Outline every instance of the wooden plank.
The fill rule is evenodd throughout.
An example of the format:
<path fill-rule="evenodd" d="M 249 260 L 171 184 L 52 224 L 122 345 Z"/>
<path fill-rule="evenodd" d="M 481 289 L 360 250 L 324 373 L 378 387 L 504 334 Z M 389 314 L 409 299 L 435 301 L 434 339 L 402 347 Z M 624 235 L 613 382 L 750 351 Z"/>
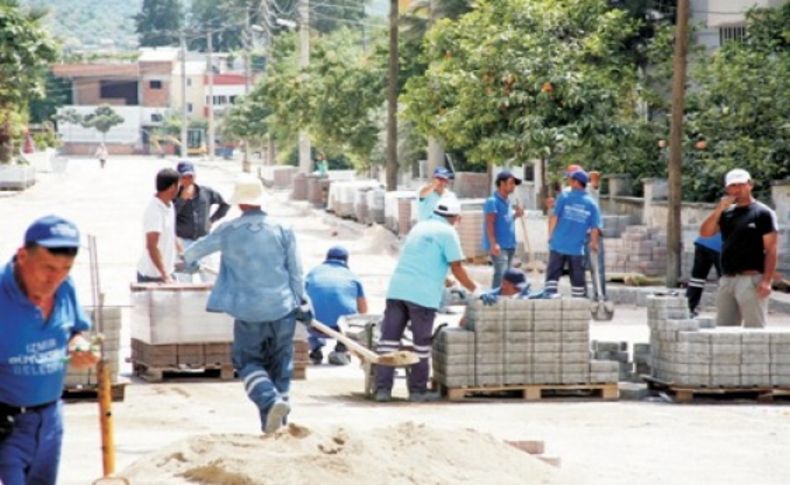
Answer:
<path fill-rule="evenodd" d="M 86 399 L 91 400 L 96 400 L 98 397 L 98 387 L 95 383 L 90 385 L 70 386 L 65 386 L 62 394 L 64 399 L 73 400 L 82 400 Z M 126 382 L 111 384 L 111 399 L 115 402 L 122 402 L 125 398 L 125 392 Z"/>
<path fill-rule="evenodd" d="M 607 383 L 603 384 L 538 384 L 528 385 L 494 386 L 451 388 L 441 386 L 450 401 L 458 401 L 474 399 L 473 394 L 490 395 L 507 392 L 521 392 L 521 398 L 527 401 L 536 401 L 545 399 L 569 397 L 577 397 L 607 400 L 617 400 L 619 396 L 619 390 L 616 383 Z M 569 391 L 588 391 L 590 396 L 544 396 L 544 392 L 566 392 Z"/>

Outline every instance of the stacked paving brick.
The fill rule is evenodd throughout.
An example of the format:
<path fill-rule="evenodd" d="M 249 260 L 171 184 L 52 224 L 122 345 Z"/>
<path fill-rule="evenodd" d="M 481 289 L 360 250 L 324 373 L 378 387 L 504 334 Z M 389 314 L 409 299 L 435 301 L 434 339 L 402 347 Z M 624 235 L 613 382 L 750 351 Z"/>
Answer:
<path fill-rule="evenodd" d="M 479 301 L 471 303 L 467 308 L 465 319 L 474 323 L 474 331 L 459 328 L 443 329 L 434 341 L 433 356 L 433 370 L 436 381 L 448 388 L 544 384 L 617 383 L 617 363 L 591 361 L 589 350 L 589 302 L 584 299 L 518 300 L 507 299 L 486 307 Z"/>
<path fill-rule="evenodd" d="M 631 359 L 628 350 L 628 342 L 622 341 L 611 342 L 595 341 L 592 342 L 592 354 L 594 359 L 605 361 L 610 361 L 616 363 L 620 381 L 642 382 L 642 375 L 650 375 L 650 344 L 636 343 L 633 346 L 633 358 Z"/>
<path fill-rule="evenodd" d="M 689 319 L 686 300 L 681 297 L 648 296 L 648 322 L 650 327 L 653 376 L 663 381 L 679 385 L 702 387 L 790 387 L 790 333 L 788 329 L 774 328 L 714 327 L 711 319 Z"/>
<path fill-rule="evenodd" d="M 605 261 L 606 271 L 612 273 L 639 273 L 649 276 L 657 276 L 666 272 L 666 234 L 655 228 L 644 226 L 629 226 L 620 238 L 607 239 L 605 243 Z"/>
<path fill-rule="evenodd" d="M 102 345 L 103 357 L 107 363 L 112 384 L 117 384 L 119 380 L 121 316 L 121 309 L 117 307 L 103 307 L 101 317 L 102 328 L 100 333 L 104 338 Z M 96 386 L 98 382 L 95 368 L 83 369 L 78 370 L 68 367 L 65 384 L 67 388 Z M 89 340 L 100 331 L 97 326 L 98 319 L 95 310 L 86 308 L 86 313 L 90 316 L 93 326 L 88 336 Z"/>
<path fill-rule="evenodd" d="M 453 190 L 459 198 L 486 198 L 491 194 L 492 190 L 490 186 L 489 177 L 487 173 L 457 172 L 453 184 Z"/>
<path fill-rule="evenodd" d="M 482 236 L 484 216 L 482 208 L 471 210 L 463 210 L 461 214 L 461 219 L 456 227 L 464 254 L 466 258 L 482 258 L 486 256 L 486 252 L 482 249 Z"/>
<path fill-rule="evenodd" d="M 631 222 L 631 216 L 627 215 L 611 215 L 607 214 L 602 216 L 603 228 L 603 236 L 607 238 L 619 238 L 628 228 Z"/>

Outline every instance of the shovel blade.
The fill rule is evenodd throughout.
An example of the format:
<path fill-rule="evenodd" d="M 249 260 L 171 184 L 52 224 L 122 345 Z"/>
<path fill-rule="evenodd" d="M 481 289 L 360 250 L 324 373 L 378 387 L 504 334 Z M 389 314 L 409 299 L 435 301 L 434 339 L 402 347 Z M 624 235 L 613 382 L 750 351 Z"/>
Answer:
<path fill-rule="evenodd" d="M 420 360 L 416 353 L 408 351 L 396 351 L 389 353 L 380 355 L 377 359 L 376 365 L 395 367 L 407 366 L 415 364 Z"/>

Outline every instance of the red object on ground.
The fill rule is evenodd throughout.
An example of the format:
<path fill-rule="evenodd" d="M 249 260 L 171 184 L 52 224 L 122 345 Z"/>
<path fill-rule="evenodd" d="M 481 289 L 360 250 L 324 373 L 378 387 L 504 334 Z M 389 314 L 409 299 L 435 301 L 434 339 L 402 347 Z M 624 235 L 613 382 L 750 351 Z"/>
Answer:
<path fill-rule="evenodd" d="M 25 141 L 23 149 L 23 153 L 28 154 L 33 153 L 35 150 L 35 145 L 32 136 L 29 131 L 27 131 L 25 137 Z"/>

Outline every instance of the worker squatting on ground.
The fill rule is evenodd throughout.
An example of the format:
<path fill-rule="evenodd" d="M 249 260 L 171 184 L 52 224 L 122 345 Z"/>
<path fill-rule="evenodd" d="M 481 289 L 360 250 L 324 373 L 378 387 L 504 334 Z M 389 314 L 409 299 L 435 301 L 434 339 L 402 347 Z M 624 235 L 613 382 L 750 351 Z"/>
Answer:
<path fill-rule="evenodd" d="M 600 237 L 600 213 L 597 205 L 585 191 L 588 180 L 587 172 L 578 169 L 570 175 L 571 192 L 563 195 L 557 200 L 549 220 L 549 261 L 546 273 L 545 291 L 550 294 L 557 293 L 559 280 L 564 266 L 569 264 L 572 293 L 572 297 L 587 297 L 584 264 L 584 254 L 585 244 L 589 234 L 589 246 L 591 251 L 597 251 Z"/>
<path fill-rule="evenodd" d="M 720 231 L 722 238 L 721 264 L 723 275 L 720 280 L 716 301 L 717 317 L 717 326 L 729 326 L 764 327 L 767 320 L 767 307 L 773 278 L 777 268 L 778 226 L 775 212 L 752 197 L 752 180 L 749 173 L 741 169 L 735 169 L 728 172 L 725 177 L 726 195 L 701 225 L 700 236 L 709 237 Z"/>
<path fill-rule="evenodd" d="M 80 241 L 78 229 L 73 223 L 56 216 L 47 216 L 35 221 L 26 231 L 23 245 L 12 260 L 0 270 L 0 403 L 0 483 L 7 485 L 24 485 L 29 484 L 52 485 L 57 481 L 63 430 L 61 395 L 68 365 L 78 369 L 91 367 L 98 362 L 99 354 L 80 333 L 90 328 L 90 322 L 78 301 L 74 284 L 68 276 L 78 252 Z"/>
<path fill-rule="evenodd" d="M 432 218 L 419 222 L 411 229 L 404 244 L 398 263 L 389 284 L 378 352 L 385 353 L 396 351 L 400 348 L 401 339 L 408 323 L 411 322 L 414 349 L 420 361 L 413 365 L 408 377 L 409 400 L 417 402 L 439 399 L 434 395 L 427 392 L 433 323 L 436 312 L 439 307 L 446 275 L 449 267 L 458 281 L 476 297 L 477 286 L 468 276 L 461 263 L 464 258 L 458 234 L 453 226 L 460 220 L 460 202 L 452 195 L 439 200 Z M 394 372 L 393 367 L 377 366 L 375 400 L 379 402 L 390 401 Z"/>
<path fill-rule="evenodd" d="M 717 233 L 710 237 L 705 237 L 699 236 L 694 242 L 694 258 L 693 265 L 686 291 L 686 295 L 690 312 L 692 316 L 698 315 L 698 308 L 711 267 L 715 267 L 718 278 L 722 276 L 720 259 L 722 243 L 721 233 Z"/>
<path fill-rule="evenodd" d="M 302 270 L 293 230 L 272 221 L 261 208 L 263 201 L 263 186 L 257 178 L 246 176 L 237 181 L 230 203 L 238 206 L 242 213 L 240 217 L 222 224 L 215 230 L 186 248 L 183 261 L 187 267 L 196 265 L 201 258 L 219 250 L 221 259 L 219 274 L 208 299 L 207 310 L 227 313 L 234 318 L 233 365 L 243 382 L 248 396 L 259 409 L 262 426 L 265 433 L 274 432 L 281 426 L 290 410 L 288 399 L 292 370 L 293 338 L 298 310 L 303 296 Z"/>
<path fill-rule="evenodd" d="M 360 279 L 348 268 L 349 253 L 343 246 L 335 246 L 328 250 L 325 261 L 311 270 L 305 278 L 305 290 L 312 304 L 315 319 L 341 333 L 338 322 L 339 318 L 346 315 L 368 313 L 367 302 Z M 325 344 L 326 336 L 311 327 L 309 339 L 310 351 L 309 356 L 314 365 L 320 364 L 323 359 L 322 348 Z M 328 362 L 333 365 L 346 365 L 350 362 L 346 347 L 343 343 L 338 341 L 333 352 L 328 355 Z"/>
<path fill-rule="evenodd" d="M 510 268 L 503 274 L 501 286 L 484 292 L 479 296 L 484 305 L 495 305 L 501 298 L 524 299 L 528 299 L 530 296 L 529 290 L 530 286 L 525 273 L 521 270 L 516 268 Z M 474 330 L 474 322 L 463 317 L 460 322 L 460 326 L 469 330 Z"/>
<path fill-rule="evenodd" d="M 443 167 L 437 167 L 433 173 L 431 183 L 424 185 L 418 192 L 419 209 L 418 216 L 418 222 L 431 218 L 436 205 L 442 196 L 451 192 L 449 186 L 454 176 L 452 172 Z"/>
<path fill-rule="evenodd" d="M 484 206 L 483 249 L 489 253 L 494 270 L 491 287 L 495 288 L 500 286 L 502 276 L 507 269 L 511 267 L 516 247 L 515 219 L 523 215 L 523 209 L 520 204 L 513 208 L 507 198 L 515 191 L 516 186 L 523 181 L 507 170 L 502 170 L 495 179 L 496 189 L 493 193 L 485 202 Z"/>
<path fill-rule="evenodd" d="M 175 226 L 175 216 L 173 200 L 179 188 L 180 177 L 177 171 L 170 169 L 161 169 L 156 176 L 156 193 L 145 210 L 143 218 L 143 231 L 145 235 L 145 249 L 138 263 L 137 272 L 137 283 L 153 282 L 168 283 L 172 282 L 175 268 L 176 256 L 183 250 L 176 237 Z"/>
<path fill-rule="evenodd" d="M 176 234 L 182 246 L 185 247 L 209 233 L 213 224 L 223 218 L 227 213 L 230 207 L 219 193 L 207 186 L 195 184 L 195 167 L 190 161 L 180 161 L 177 166 L 177 171 L 181 176 L 179 189 L 174 200 Z M 179 280 L 192 282 L 192 274 L 178 273 Z M 200 271 L 201 281 L 206 282 L 212 279 L 205 271 Z M 211 206 L 217 206 L 213 213 L 211 213 Z"/>

